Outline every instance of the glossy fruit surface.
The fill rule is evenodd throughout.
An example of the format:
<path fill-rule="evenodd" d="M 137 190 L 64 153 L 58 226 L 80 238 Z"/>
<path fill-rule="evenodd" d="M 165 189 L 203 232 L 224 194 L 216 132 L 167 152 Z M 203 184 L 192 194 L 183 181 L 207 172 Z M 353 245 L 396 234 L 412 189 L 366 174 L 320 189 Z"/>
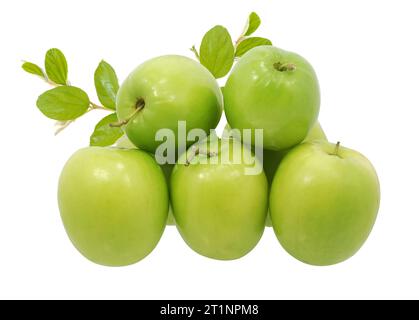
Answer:
<path fill-rule="evenodd" d="M 215 79 L 207 69 L 194 60 L 182 56 L 170 55 L 155 58 L 147 61 L 135 69 L 124 82 L 119 90 L 117 97 L 117 111 L 118 117 L 121 121 L 130 119 L 124 127 L 127 136 L 138 148 L 154 153 L 156 149 L 162 142 L 155 139 L 156 133 L 163 128 L 167 128 L 173 131 L 178 143 L 178 121 L 186 121 L 186 131 L 196 128 L 204 129 L 209 134 L 209 130 L 216 127 L 220 119 L 222 111 L 222 96 L 221 91 Z"/>
<path fill-rule="evenodd" d="M 226 116 L 228 121 L 232 128 L 241 129 L 264 129 L 264 148 L 274 150 L 282 150 L 294 146 L 303 141 L 316 121 L 319 112 L 320 102 L 320 91 L 316 75 L 310 64 L 299 55 L 270 46 L 261 46 L 250 50 L 237 62 L 230 75 L 223 90 Z"/>
<path fill-rule="evenodd" d="M 126 135 L 124 135 L 116 142 L 116 146 L 120 148 L 131 149 L 137 149 L 137 148 L 129 139 Z M 163 172 L 166 179 L 167 186 L 171 185 L 170 184 L 170 178 L 172 171 L 174 167 L 174 164 L 170 164 L 166 163 L 166 164 L 159 165 L 161 168 Z M 168 217 L 167 221 L 167 225 L 171 226 L 175 225 L 175 221 L 170 202 L 169 204 Z M 154 157 L 151 153 L 150 155 Z"/>
<path fill-rule="evenodd" d="M 275 173 L 281 161 L 291 149 L 280 151 L 276 151 L 264 149 L 263 156 L 263 164 L 264 170 L 268 180 L 269 185 L 271 185 Z M 322 141 L 327 141 L 327 138 L 320 124 L 316 122 L 303 142 L 311 142 L 319 140 Z"/>
<path fill-rule="evenodd" d="M 152 157 L 144 151 L 113 148 L 90 147 L 77 151 L 67 162 L 60 176 L 58 192 L 58 201 L 62 219 L 68 235 L 75 247 L 87 258 L 96 263 L 109 266 L 122 266 L 132 264 L 144 258 L 154 249 L 160 239 L 166 224 L 168 208 L 168 196 L 167 187 L 164 176 L 160 168 Z"/>
<path fill-rule="evenodd" d="M 265 175 L 261 169 L 257 175 L 246 175 L 246 160 L 250 164 L 251 153 L 245 148 L 230 141 L 224 140 L 215 141 L 217 154 L 209 157 L 217 163 L 205 163 L 208 159 L 208 154 L 199 154 L 194 156 L 196 150 L 193 145 L 175 167 L 171 179 L 171 196 L 174 214 L 178 228 L 185 242 L 194 250 L 202 255 L 215 259 L 226 260 L 236 259 L 245 255 L 255 247 L 263 234 L 267 208 L 267 183 Z M 239 161 L 235 164 L 232 159 L 222 164 L 221 159 L 226 154 L 231 156 L 236 155 Z M 188 166 L 180 162 L 187 157 L 193 159 Z M 198 150 L 203 150 L 201 145 Z"/>
<path fill-rule="evenodd" d="M 269 189 L 270 190 L 275 173 L 278 168 L 281 161 L 291 149 L 284 150 L 280 151 L 276 151 L 264 149 L 263 154 L 263 165 L 266 176 L 267 176 Z M 327 141 L 327 137 L 320 124 L 317 121 L 311 129 L 304 142 L 310 142 L 319 140 L 322 141 Z M 272 225 L 269 210 L 268 211 L 266 223 L 266 226 L 271 227 Z"/>
<path fill-rule="evenodd" d="M 297 259 L 312 265 L 332 265 L 348 259 L 358 251 L 366 240 L 374 224 L 379 207 L 380 197 L 379 183 L 375 170 L 367 158 L 355 151 L 325 142 L 305 143 L 293 149 L 282 161 L 275 175 L 270 194 L 270 211 L 274 230 L 282 246 Z"/>
<path fill-rule="evenodd" d="M 263 168 L 267 178 L 268 183 L 268 187 L 269 193 L 275 173 L 281 161 L 292 148 L 284 150 L 280 151 L 277 151 L 265 149 L 263 151 Z M 311 129 L 304 142 L 310 142 L 319 140 L 322 141 L 328 141 L 325 133 L 319 122 L 316 122 L 314 126 Z M 231 133 L 231 127 L 227 124 L 224 129 L 224 133 L 228 137 Z M 266 226 L 272 227 L 272 223 L 270 217 L 269 208 L 266 221 Z"/>

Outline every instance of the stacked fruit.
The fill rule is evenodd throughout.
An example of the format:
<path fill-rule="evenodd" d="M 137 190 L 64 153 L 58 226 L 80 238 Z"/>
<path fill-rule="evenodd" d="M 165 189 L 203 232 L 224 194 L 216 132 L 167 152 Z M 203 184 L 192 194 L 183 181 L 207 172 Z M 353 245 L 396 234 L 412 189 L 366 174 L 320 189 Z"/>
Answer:
<path fill-rule="evenodd" d="M 250 252 L 259 241 L 267 224 L 272 225 L 279 242 L 295 258 L 312 265 L 330 265 L 346 260 L 362 246 L 372 229 L 379 207 L 379 182 L 373 167 L 367 159 L 357 152 L 328 142 L 317 120 L 320 104 L 320 94 L 317 78 L 311 65 L 299 55 L 276 48 L 267 39 L 250 36 L 260 25 L 260 18 L 252 12 L 242 34 L 234 45 L 226 28 L 218 26 L 207 32 L 202 41 L 199 52 L 192 47 L 200 63 L 182 56 L 163 56 L 146 61 L 134 70 L 120 87 L 114 71 L 107 62 L 101 62 L 95 74 L 95 84 L 102 106 L 92 103 L 84 91 L 68 84 L 67 63 L 62 53 L 56 49 L 48 51 L 44 70 L 30 62 L 23 65 L 26 71 L 40 76 L 56 87 L 40 96 L 37 105 L 46 116 L 60 121 L 59 131 L 90 110 L 105 109 L 114 112 L 100 121 L 91 137 L 91 146 L 76 152 L 65 165 L 59 181 L 58 202 L 65 229 L 76 248 L 87 258 L 102 265 L 121 266 L 132 264 L 146 257 L 157 245 L 167 224 L 175 224 L 186 243 L 199 254 L 216 259 L 228 260 L 240 258 Z M 221 138 L 215 137 L 212 130 L 218 126 L 223 110 L 223 104 L 229 126 Z M 216 79 L 228 75 L 235 59 L 239 59 L 229 76 L 222 91 Z M 262 133 L 264 150 L 259 149 L 257 134 Z M 250 136 L 249 143 L 244 143 L 247 130 Z"/>

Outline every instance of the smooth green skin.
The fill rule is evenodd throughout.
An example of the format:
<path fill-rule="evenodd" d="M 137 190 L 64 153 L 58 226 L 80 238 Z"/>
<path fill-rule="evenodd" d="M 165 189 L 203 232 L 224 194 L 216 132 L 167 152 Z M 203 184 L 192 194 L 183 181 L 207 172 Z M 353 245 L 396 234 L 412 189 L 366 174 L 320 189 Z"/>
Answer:
<path fill-rule="evenodd" d="M 68 235 L 75 247 L 87 258 L 96 263 L 107 266 L 126 266 L 137 262 L 144 258 L 155 248 L 163 233 L 166 224 L 168 209 L 168 195 L 166 182 L 162 171 L 155 161 L 150 155 L 143 151 L 114 148 L 91 147 L 77 151 L 67 162 L 60 176 L 58 192 L 58 201 L 62 219 Z"/>
<path fill-rule="evenodd" d="M 117 95 L 117 112 L 119 120 L 131 119 L 124 129 L 128 138 L 139 148 L 154 153 L 156 149 L 162 142 L 155 140 L 156 132 L 162 128 L 172 129 L 176 136 L 176 143 L 178 143 L 178 121 L 186 121 L 186 130 L 197 128 L 203 129 L 207 132 L 216 127 L 221 117 L 223 106 L 222 94 L 217 82 L 210 72 L 196 61 L 182 56 L 169 55 L 155 58 L 147 61 L 135 69 L 122 84 Z M 145 107 L 132 118 L 139 98 L 145 99 Z"/>
<path fill-rule="evenodd" d="M 251 251 L 258 243 L 263 233 L 266 218 L 268 194 L 266 177 L 263 171 L 257 175 L 245 175 L 245 163 L 234 164 L 230 163 L 222 164 L 205 164 L 201 162 L 205 155 L 197 155 L 189 166 L 179 163 L 174 168 L 171 179 L 171 198 L 178 229 L 185 242 L 196 252 L 207 257 L 220 260 L 232 260 L 242 257 Z M 220 140 L 219 152 L 217 157 L 219 161 L 222 154 L 227 152 L 236 153 L 241 152 L 242 146 L 229 149 L 230 141 Z M 250 151 L 243 148 L 245 157 L 250 156 Z M 191 147 L 187 153 L 189 158 L 191 151 Z"/>
<path fill-rule="evenodd" d="M 317 77 L 311 65 L 302 57 L 294 53 L 288 52 L 272 46 L 260 46 L 250 50 L 237 62 L 230 75 L 223 90 L 224 96 L 224 106 L 227 119 L 232 128 L 243 129 L 264 129 L 264 148 L 272 150 L 283 150 L 296 145 L 303 141 L 314 124 L 318 116 L 320 104 L 320 92 Z M 277 63 L 294 64 L 297 68 L 293 71 L 278 71 L 273 65 Z"/>
<path fill-rule="evenodd" d="M 268 181 L 269 185 L 271 185 L 276 171 L 281 161 L 291 149 L 279 151 L 264 149 L 264 159 L 263 157 L 264 168 Z M 322 141 L 327 141 L 327 137 L 322 128 L 320 124 L 316 122 L 303 142 L 311 142 L 319 140 Z"/>
<path fill-rule="evenodd" d="M 357 152 L 340 146 L 337 155 L 334 154 L 336 146 L 330 143 L 317 141 L 310 143 L 305 143 L 292 150 L 282 161 L 275 175 L 270 195 L 270 211 L 274 230 L 278 239 L 287 252 L 299 260 L 308 264 L 321 266 L 332 265 L 343 261 L 354 255 L 361 247 L 366 240 L 375 222 L 379 207 L 380 197 L 379 181 L 373 166 L 364 156 Z"/>
<path fill-rule="evenodd" d="M 268 180 L 269 191 L 270 190 L 275 173 L 279 165 L 282 160 L 291 149 L 280 151 L 276 151 L 264 149 L 263 156 L 263 162 L 264 170 Z M 311 129 L 304 142 L 310 142 L 319 140 L 322 141 L 327 141 L 327 137 L 320 124 L 317 121 Z M 269 209 L 266 222 L 266 226 L 272 227 L 272 224 L 270 216 Z"/>
<path fill-rule="evenodd" d="M 115 146 L 119 148 L 132 149 L 137 149 L 137 148 L 129 139 L 126 135 L 123 135 L 115 144 Z M 161 168 L 163 172 L 166 179 L 167 186 L 171 185 L 170 184 L 170 178 L 172 171 L 174 167 L 174 164 L 162 164 L 164 165 L 159 165 Z M 167 224 L 169 226 L 174 226 L 176 223 L 173 214 L 170 202 L 169 201 L 169 206 Z"/>
<path fill-rule="evenodd" d="M 312 142 L 320 140 L 321 141 L 327 141 L 327 136 L 319 122 L 317 121 L 314 125 L 310 130 L 308 134 L 303 142 Z"/>
<path fill-rule="evenodd" d="M 291 149 L 279 151 L 264 149 L 263 152 L 263 168 L 267 178 L 268 184 L 269 193 L 275 173 L 281 161 Z M 316 122 L 303 142 L 310 142 L 319 140 L 322 141 L 327 141 L 327 137 L 319 122 Z M 268 212 L 266 222 L 266 227 L 272 227 L 272 222 L 270 216 L 269 209 Z M 232 130 L 228 123 L 223 130 L 228 134 L 229 130 Z"/>

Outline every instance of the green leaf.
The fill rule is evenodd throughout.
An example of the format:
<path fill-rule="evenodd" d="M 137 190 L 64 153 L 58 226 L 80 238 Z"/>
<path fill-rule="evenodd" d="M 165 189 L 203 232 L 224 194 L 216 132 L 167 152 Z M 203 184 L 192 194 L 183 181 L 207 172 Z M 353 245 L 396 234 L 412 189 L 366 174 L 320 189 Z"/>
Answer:
<path fill-rule="evenodd" d="M 42 68 L 35 64 L 30 62 L 24 62 L 22 65 L 22 69 L 27 72 L 31 74 L 32 74 L 45 78 L 45 75 L 42 69 Z"/>
<path fill-rule="evenodd" d="M 113 145 L 119 138 L 123 136 L 123 130 L 119 127 L 111 127 L 110 124 L 118 121 L 116 113 L 112 113 L 99 121 L 95 128 L 95 129 L 90 138 L 90 146 L 106 146 Z"/>
<path fill-rule="evenodd" d="M 47 51 L 45 58 L 45 68 L 47 75 L 49 79 L 57 84 L 65 85 L 67 84 L 68 70 L 67 62 L 65 57 L 63 53 L 58 49 L 54 48 Z"/>
<path fill-rule="evenodd" d="M 116 96 L 119 89 L 119 84 L 117 76 L 114 70 L 111 65 L 106 62 L 102 60 L 95 71 L 94 78 L 96 90 L 99 99 L 103 106 L 109 109 L 116 110 Z"/>
<path fill-rule="evenodd" d="M 235 53 L 236 57 L 240 57 L 246 53 L 246 52 L 255 47 L 265 45 L 272 45 L 271 41 L 265 38 L 259 37 L 250 37 L 252 38 L 247 38 L 240 42 L 237 48 Z"/>
<path fill-rule="evenodd" d="M 234 62 L 234 46 L 230 35 L 226 28 L 220 26 L 216 26 L 208 31 L 203 38 L 200 47 L 200 62 L 213 74 L 215 78 L 220 78 L 226 75 L 230 70 Z"/>
<path fill-rule="evenodd" d="M 60 86 L 45 92 L 37 99 L 37 106 L 43 114 L 49 118 L 62 121 L 67 120 L 72 120 L 77 118 L 85 113 L 89 107 L 90 103 L 88 95 L 82 90 L 76 87 L 68 86 Z"/>
<path fill-rule="evenodd" d="M 255 32 L 259 27 L 261 23 L 261 20 L 259 16 L 254 12 L 252 12 L 249 16 L 244 33 L 244 36 L 248 36 Z"/>

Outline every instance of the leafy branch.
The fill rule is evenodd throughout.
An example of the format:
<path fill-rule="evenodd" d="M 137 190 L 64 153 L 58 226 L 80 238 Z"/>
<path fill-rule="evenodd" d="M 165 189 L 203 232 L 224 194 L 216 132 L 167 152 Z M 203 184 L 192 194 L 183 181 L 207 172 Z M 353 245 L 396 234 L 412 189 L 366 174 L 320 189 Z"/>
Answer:
<path fill-rule="evenodd" d="M 23 70 L 39 77 L 53 88 L 42 93 L 38 98 L 36 104 L 39 110 L 47 117 L 56 121 L 56 135 L 64 130 L 79 118 L 94 110 L 102 110 L 111 112 L 97 123 L 93 132 L 90 137 L 90 146 L 106 146 L 114 144 L 123 134 L 121 127 L 126 120 L 118 120 L 116 112 L 116 98 L 119 88 L 118 78 L 112 66 L 105 61 L 100 62 L 94 73 L 94 82 L 97 96 L 101 104 L 93 102 L 85 91 L 71 84 L 68 79 L 68 66 L 66 56 L 58 49 L 54 48 L 46 52 L 44 64 L 45 69 L 33 63 L 24 61 L 22 65 Z M 235 60 L 242 56 L 252 48 L 263 45 L 272 45 L 271 41 L 265 38 L 251 36 L 259 27 L 262 19 L 253 11 L 248 18 L 242 33 L 234 43 L 228 31 L 225 27 L 218 25 L 209 30 L 203 37 L 199 50 L 193 45 L 191 49 L 197 59 L 204 66 L 217 78 L 222 78 L 230 72 Z"/>
<path fill-rule="evenodd" d="M 47 117 L 56 121 L 56 134 L 60 133 L 77 119 L 86 114 L 94 110 L 103 110 L 113 112 L 98 122 L 90 138 L 90 145 L 101 146 L 105 146 L 113 144 L 116 140 L 122 136 L 123 132 L 121 128 L 111 127 L 109 120 L 118 120 L 115 112 L 116 106 L 116 96 L 119 89 L 119 83 L 115 72 L 111 65 L 104 61 L 100 62 L 94 74 L 94 80 L 97 96 L 102 105 L 92 102 L 85 91 L 77 87 L 71 85 L 68 79 L 68 68 L 67 61 L 63 53 L 58 49 L 54 48 L 47 51 L 45 58 L 45 70 L 34 63 L 25 61 L 22 65 L 23 70 L 29 73 L 37 76 L 53 87 L 39 96 L 36 104 L 39 110 Z"/>

